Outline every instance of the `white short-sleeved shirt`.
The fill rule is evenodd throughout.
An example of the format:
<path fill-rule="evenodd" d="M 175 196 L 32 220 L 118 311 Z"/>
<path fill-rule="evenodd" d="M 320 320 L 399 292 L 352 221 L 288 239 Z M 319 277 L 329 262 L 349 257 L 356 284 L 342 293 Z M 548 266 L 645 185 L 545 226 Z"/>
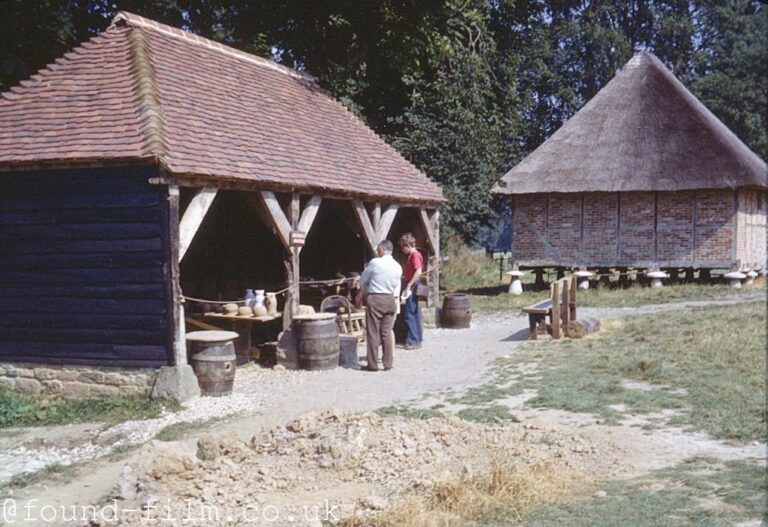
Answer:
<path fill-rule="evenodd" d="M 373 258 L 366 267 L 361 276 L 361 289 L 365 294 L 384 293 L 395 295 L 400 287 L 402 272 L 402 266 L 390 255 L 385 255 L 381 257 Z"/>

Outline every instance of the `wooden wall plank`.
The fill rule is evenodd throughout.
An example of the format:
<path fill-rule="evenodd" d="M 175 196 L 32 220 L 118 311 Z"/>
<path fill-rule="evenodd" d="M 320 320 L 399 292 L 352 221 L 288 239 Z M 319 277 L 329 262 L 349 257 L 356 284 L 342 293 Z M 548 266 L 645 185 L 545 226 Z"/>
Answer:
<path fill-rule="evenodd" d="M 164 225 L 167 187 L 149 184 L 149 178 L 158 172 L 154 167 L 120 167 L 111 169 L 81 169 L 9 173 L 0 180 L 0 293 L 0 357 L 6 361 L 30 361 L 74 364 L 155 365 L 166 363 L 167 317 L 164 266 Z"/>

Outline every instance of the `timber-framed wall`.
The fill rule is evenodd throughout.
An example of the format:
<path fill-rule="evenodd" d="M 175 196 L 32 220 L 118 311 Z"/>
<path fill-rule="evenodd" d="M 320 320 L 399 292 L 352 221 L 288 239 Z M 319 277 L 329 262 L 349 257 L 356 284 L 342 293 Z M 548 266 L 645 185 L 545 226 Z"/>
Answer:
<path fill-rule="evenodd" d="M 55 168 L 4 173 L 0 181 L 0 238 L 4 247 L 0 259 L 0 362 L 125 367 L 156 367 L 167 364 L 186 364 L 181 265 L 214 203 L 224 195 L 236 196 L 251 216 L 242 215 L 245 229 L 260 230 L 262 238 L 271 236 L 270 250 L 261 256 L 283 272 L 278 285 L 289 287 L 284 304 L 291 315 L 298 310 L 301 253 L 307 239 L 312 244 L 313 226 L 320 210 L 344 211 L 345 233 L 354 233 L 356 248 L 361 253 L 350 265 L 361 269 L 380 241 L 389 237 L 394 224 L 399 231 L 416 230 L 426 246 L 430 269 L 430 306 L 437 302 L 439 249 L 439 214 L 436 206 L 364 200 L 331 192 L 329 198 L 313 191 L 260 189 L 256 184 L 224 185 L 231 190 L 220 191 L 215 180 L 202 187 L 190 182 L 170 180 L 157 166 Z M 314 257 L 325 254 L 321 247 L 313 246 Z"/>
<path fill-rule="evenodd" d="M 766 203 L 762 191 L 750 189 L 720 189 L 670 192 L 611 192 L 520 194 L 512 196 L 513 216 L 512 258 L 520 265 L 531 267 L 634 267 L 739 268 L 764 269 L 766 256 L 765 245 Z"/>

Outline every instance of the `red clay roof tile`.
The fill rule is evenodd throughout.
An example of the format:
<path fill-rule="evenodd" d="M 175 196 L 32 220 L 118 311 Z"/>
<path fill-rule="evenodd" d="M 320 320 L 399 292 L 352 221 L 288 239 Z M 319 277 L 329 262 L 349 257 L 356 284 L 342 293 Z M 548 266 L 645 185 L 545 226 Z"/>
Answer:
<path fill-rule="evenodd" d="M 293 188 L 309 188 L 396 200 L 437 203 L 444 200 L 440 188 L 328 94 L 309 75 L 168 26 L 127 13 L 120 13 L 105 32 L 85 43 L 0 98 L 0 166 L 22 165 L 32 162 L 157 159 L 170 174 L 235 179 Z"/>

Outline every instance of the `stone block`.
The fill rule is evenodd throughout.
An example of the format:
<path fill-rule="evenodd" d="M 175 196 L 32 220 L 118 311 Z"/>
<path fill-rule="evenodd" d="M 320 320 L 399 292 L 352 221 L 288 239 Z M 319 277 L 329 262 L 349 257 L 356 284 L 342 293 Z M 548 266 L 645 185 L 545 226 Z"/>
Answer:
<path fill-rule="evenodd" d="M 103 384 L 105 380 L 105 375 L 103 372 L 95 371 L 84 371 L 79 374 L 78 379 L 79 381 L 84 383 L 99 384 Z"/>
<path fill-rule="evenodd" d="M 105 384 L 116 386 L 124 385 L 129 384 L 129 377 L 122 373 L 114 372 L 110 372 L 105 374 L 104 379 Z"/>
<path fill-rule="evenodd" d="M 200 391 L 198 382 L 191 365 L 179 365 L 177 366 L 165 366 L 161 367 L 158 375 L 151 392 L 151 396 L 156 399 L 168 399 L 180 402 L 200 396 Z"/>
<path fill-rule="evenodd" d="M 13 368 L 8 372 L 8 376 L 13 377 L 35 378 L 35 373 L 33 369 L 23 368 Z"/>
<path fill-rule="evenodd" d="M 44 393 L 51 395 L 58 395 L 62 394 L 63 388 L 63 382 L 59 380 L 55 379 L 49 379 L 40 381 L 43 387 Z"/>
<path fill-rule="evenodd" d="M 108 396 L 115 396 L 115 397 L 120 395 L 120 390 L 117 386 L 97 384 L 90 387 L 90 392 L 91 396 L 103 397 Z"/>
<path fill-rule="evenodd" d="M 79 371 L 65 370 L 61 370 L 57 372 L 56 378 L 64 382 L 74 381 L 78 380 L 80 373 Z"/>
<path fill-rule="evenodd" d="M 123 385 L 118 388 L 121 396 L 129 397 L 133 397 L 137 396 L 146 392 L 146 390 L 141 391 L 139 387 L 134 385 Z"/>
<path fill-rule="evenodd" d="M 35 377 L 39 380 L 46 380 L 57 379 L 59 375 L 59 371 L 46 368 L 37 368 L 33 371 L 35 371 Z"/>
<path fill-rule="evenodd" d="M 67 382 L 63 384 L 62 395 L 69 397 L 88 397 L 90 394 L 91 385 L 75 381 L 71 382 Z"/>
<path fill-rule="evenodd" d="M 15 386 L 16 379 L 10 377 L 0 376 L 0 388 L 12 390 Z"/>
<path fill-rule="evenodd" d="M 27 394 L 38 394 L 43 391 L 43 387 L 39 381 L 35 379 L 26 377 L 20 377 L 16 379 L 15 388 L 19 392 Z"/>

